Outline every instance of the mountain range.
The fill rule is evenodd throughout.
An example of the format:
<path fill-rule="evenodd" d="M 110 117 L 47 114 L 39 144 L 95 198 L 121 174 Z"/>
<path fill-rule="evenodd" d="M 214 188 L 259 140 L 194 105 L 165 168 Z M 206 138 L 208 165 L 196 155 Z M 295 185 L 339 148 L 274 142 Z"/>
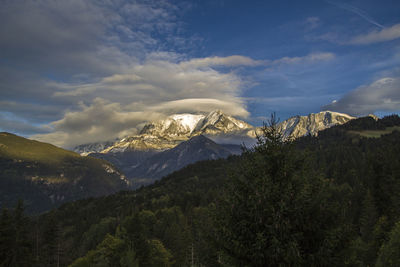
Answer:
<path fill-rule="evenodd" d="M 95 143 L 77 146 L 74 151 L 86 155 L 103 159 L 112 163 L 120 169 L 127 177 L 134 187 L 150 183 L 191 163 L 201 160 L 223 158 L 233 154 L 241 154 L 240 144 L 246 143 L 251 145 L 255 143 L 256 134 L 260 134 L 260 129 L 217 110 L 205 115 L 197 114 L 175 114 L 161 120 L 147 123 L 137 135 L 127 136 L 111 144 L 112 142 Z M 279 127 L 285 137 L 297 138 L 306 135 L 317 135 L 319 131 L 339 124 L 343 124 L 356 118 L 345 114 L 325 111 L 307 116 L 296 116 L 282 122 Z"/>
<path fill-rule="evenodd" d="M 155 122 L 150 122 L 145 125 L 138 135 L 128 136 L 119 140 L 78 146 L 76 150 L 86 157 L 48 144 L 27 139 L 8 133 L 0 133 L 0 206 L 12 206 L 19 197 L 23 196 L 29 212 L 40 212 L 70 201 L 78 199 L 109 194 L 121 190 L 138 187 L 149 184 L 171 173 L 197 161 L 224 158 L 241 153 L 242 149 L 238 143 L 248 141 L 254 142 L 258 128 L 219 111 L 214 111 L 206 115 L 192 114 L 177 114 Z M 345 114 L 328 112 L 293 117 L 278 125 L 286 136 L 299 137 L 305 135 L 317 135 L 318 131 L 339 124 L 343 124 L 354 118 Z"/>
<path fill-rule="evenodd" d="M 318 132 L 336 125 L 341 125 L 346 123 L 351 120 L 356 119 L 356 117 L 341 113 L 326 111 L 316 113 L 312 113 L 306 116 L 295 116 L 288 119 L 280 123 L 278 127 L 283 134 L 286 138 L 290 137 L 295 139 L 300 137 L 309 135 L 316 136 L 318 135 Z"/>
<path fill-rule="evenodd" d="M 216 110 L 206 115 L 192 114 L 178 114 L 172 115 L 162 120 L 146 123 L 138 135 L 127 136 L 117 141 L 108 141 L 84 144 L 75 147 L 72 151 L 85 155 L 92 153 L 114 153 L 130 151 L 142 151 L 157 150 L 161 151 L 172 148 L 185 141 L 197 135 L 204 135 L 218 142 L 226 143 L 230 140 L 240 141 L 254 139 L 259 128 Z M 314 136 L 320 131 L 338 124 L 342 124 L 356 118 L 342 113 L 327 111 L 317 113 L 312 113 L 306 116 L 294 116 L 280 123 L 279 127 L 286 137 L 298 138 L 310 134 Z"/>

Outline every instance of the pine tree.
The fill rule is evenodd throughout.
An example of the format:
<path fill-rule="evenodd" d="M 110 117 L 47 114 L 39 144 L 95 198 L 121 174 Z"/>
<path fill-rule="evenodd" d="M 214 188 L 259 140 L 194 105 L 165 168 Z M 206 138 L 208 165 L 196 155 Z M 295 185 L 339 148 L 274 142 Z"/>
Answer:
<path fill-rule="evenodd" d="M 14 258 L 15 236 L 15 231 L 13 225 L 13 219 L 8 209 L 3 208 L 0 220 L 0 266 L 11 266 L 12 262 Z"/>
<path fill-rule="evenodd" d="M 14 218 L 15 236 L 15 240 L 14 257 L 13 262 L 15 266 L 31 266 L 33 261 L 32 250 L 32 244 L 29 229 L 29 219 L 24 214 L 24 205 L 22 200 L 19 200 L 16 207 L 14 211 Z"/>
<path fill-rule="evenodd" d="M 400 248 L 400 222 L 398 222 L 393 228 L 389 235 L 389 240 L 385 243 L 384 243 L 380 249 L 378 257 L 376 264 L 377 267 L 390 266 L 400 266 L 400 256 L 399 252 Z"/>
<path fill-rule="evenodd" d="M 59 223 L 55 217 L 51 214 L 50 214 L 45 226 L 44 225 L 44 230 L 42 234 L 43 242 L 44 243 L 41 249 L 40 257 L 42 262 L 44 266 L 60 266 L 60 260 L 62 255 L 61 234 L 61 228 Z"/>

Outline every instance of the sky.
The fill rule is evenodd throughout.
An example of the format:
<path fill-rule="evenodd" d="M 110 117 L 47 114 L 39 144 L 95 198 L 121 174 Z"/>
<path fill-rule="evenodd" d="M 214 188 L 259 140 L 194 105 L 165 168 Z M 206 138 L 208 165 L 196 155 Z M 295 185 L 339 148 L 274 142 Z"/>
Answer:
<path fill-rule="evenodd" d="M 400 112 L 400 0 L 309 0 L 305 1 L 219 0 L 195 0 L 191 1 L 165 0 L 92 0 L 0 0 L 0 131 L 5 131 L 68 148 L 79 144 L 109 140 L 137 133 L 146 122 L 159 119 L 175 113 L 205 113 L 218 109 L 258 127 L 274 111 L 281 120 L 296 116 L 328 110 L 361 116 L 373 113 L 381 116 Z"/>

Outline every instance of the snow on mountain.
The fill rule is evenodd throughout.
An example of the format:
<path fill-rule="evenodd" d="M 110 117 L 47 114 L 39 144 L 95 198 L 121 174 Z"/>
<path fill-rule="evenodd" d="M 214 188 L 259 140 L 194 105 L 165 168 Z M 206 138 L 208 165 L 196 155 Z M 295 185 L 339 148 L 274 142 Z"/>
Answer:
<path fill-rule="evenodd" d="M 234 118 L 230 116 L 223 114 L 219 109 L 210 113 L 197 123 L 195 130 L 198 134 L 211 134 L 229 133 L 253 129 L 254 127 L 240 120 Z"/>
<path fill-rule="evenodd" d="M 166 136 L 173 137 L 177 137 L 190 135 L 193 131 L 197 125 L 199 121 L 205 117 L 204 115 L 186 114 L 177 114 L 170 116 L 166 119 L 155 122 L 151 122 L 146 124 L 140 133 L 140 135 Z"/>
<path fill-rule="evenodd" d="M 143 128 L 138 135 L 128 136 L 116 142 L 106 142 L 83 145 L 77 147 L 73 150 L 84 155 L 97 152 L 104 153 L 121 153 L 127 151 L 161 151 L 173 148 L 192 137 L 200 135 L 204 135 L 220 143 L 227 143 L 223 140 L 242 140 L 254 138 L 256 128 L 245 122 L 223 113 L 219 110 L 215 110 L 206 115 L 200 114 L 175 114 L 161 120 L 147 123 Z M 310 134 L 315 136 L 320 131 L 338 124 L 343 124 L 355 118 L 346 114 L 328 111 L 324 111 L 319 113 L 313 113 L 306 116 L 296 116 L 288 119 L 279 124 L 279 127 L 282 131 L 285 137 L 291 137 L 296 138 Z"/>
<path fill-rule="evenodd" d="M 114 141 L 105 141 L 103 142 L 91 143 L 79 145 L 74 148 L 73 149 L 74 152 L 78 153 L 83 156 L 86 156 L 91 153 L 96 153 L 102 151 L 107 148 L 111 146 L 116 142 Z"/>
<path fill-rule="evenodd" d="M 177 115 L 172 115 L 171 118 L 176 121 L 180 122 L 180 124 L 186 128 L 191 132 L 193 132 L 199 121 L 205 117 L 204 115 L 185 114 L 175 114 Z"/>
<path fill-rule="evenodd" d="M 312 113 L 307 116 L 298 116 L 292 117 L 284 121 L 278 125 L 279 129 L 283 132 L 284 137 L 300 138 L 298 137 L 309 135 L 317 136 L 319 131 L 329 128 L 335 125 L 340 125 L 345 123 L 356 118 L 349 115 L 341 113 L 328 111 L 323 111 L 318 113 Z"/>
<path fill-rule="evenodd" d="M 144 151 L 149 150 L 164 150 L 172 148 L 184 141 L 188 140 L 192 137 L 202 134 L 209 136 L 224 134 L 252 135 L 248 132 L 254 132 L 254 127 L 244 122 L 222 113 L 218 110 L 205 115 L 199 114 L 177 114 L 169 116 L 165 119 L 154 122 L 150 122 L 145 125 L 138 135 L 127 137 L 100 152 L 103 153 L 116 153 L 125 151 L 140 150 Z"/>

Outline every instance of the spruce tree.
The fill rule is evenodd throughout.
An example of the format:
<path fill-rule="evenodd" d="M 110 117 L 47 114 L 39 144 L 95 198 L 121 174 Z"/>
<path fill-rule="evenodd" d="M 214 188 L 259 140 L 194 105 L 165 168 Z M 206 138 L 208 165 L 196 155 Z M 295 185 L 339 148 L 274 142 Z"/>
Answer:
<path fill-rule="evenodd" d="M 30 223 L 28 218 L 24 214 L 24 205 L 22 200 L 19 200 L 16 207 L 14 211 L 14 219 L 15 239 L 15 243 L 13 264 L 16 266 L 32 266 L 33 259 L 32 252 L 32 242 L 29 230 Z"/>
<path fill-rule="evenodd" d="M 15 236 L 15 231 L 13 225 L 13 219 L 11 214 L 7 208 L 3 208 L 0 220 L 0 266 L 11 266 L 14 258 Z"/>

